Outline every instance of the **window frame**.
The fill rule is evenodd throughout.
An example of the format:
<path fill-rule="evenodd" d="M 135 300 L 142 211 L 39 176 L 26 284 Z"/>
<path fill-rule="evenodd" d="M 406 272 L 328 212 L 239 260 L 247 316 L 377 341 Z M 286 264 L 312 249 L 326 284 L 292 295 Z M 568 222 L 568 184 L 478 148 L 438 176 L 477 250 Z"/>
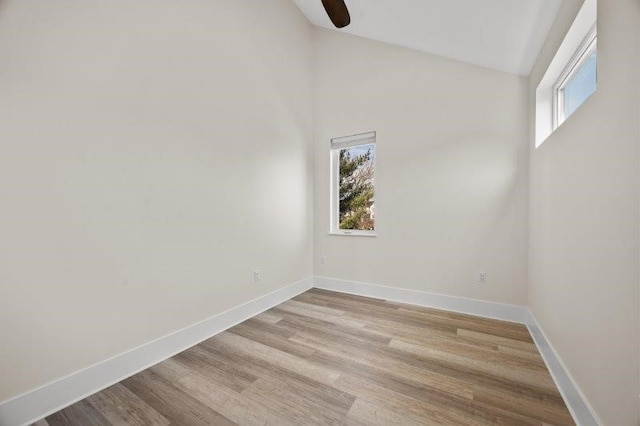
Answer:
<path fill-rule="evenodd" d="M 597 52 L 597 25 L 594 25 L 581 43 L 576 51 L 563 70 L 560 74 L 556 82 L 553 86 L 553 127 L 553 131 L 565 122 L 568 117 L 564 117 L 564 90 L 573 77 L 580 71 L 590 57 L 592 53 Z M 596 88 L 593 93 L 588 96 L 583 103 L 597 90 L 597 58 L 596 61 Z M 580 108 L 581 104 L 576 110 Z"/>
<path fill-rule="evenodd" d="M 335 138 L 330 139 L 330 227 L 329 234 L 333 235 L 373 237 L 377 236 L 377 224 L 374 225 L 374 230 L 357 230 L 339 229 L 339 154 L 341 150 L 359 146 L 372 145 L 376 146 L 377 138 L 376 131 L 370 132 Z M 374 200 L 376 195 L 375 182 L 374 184 Z M 373 160 L 375 168 L 376 160 L 375 155 Z"/>

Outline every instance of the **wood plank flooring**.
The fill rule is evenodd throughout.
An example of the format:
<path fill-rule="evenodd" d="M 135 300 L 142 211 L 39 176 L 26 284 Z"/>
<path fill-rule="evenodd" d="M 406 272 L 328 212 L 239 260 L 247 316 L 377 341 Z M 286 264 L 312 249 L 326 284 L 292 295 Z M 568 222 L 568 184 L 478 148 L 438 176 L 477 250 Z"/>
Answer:
<path fill-rule="evenodd" d="M 321 424 L 375 425 L 476 425 L 499 424 L 526 425 L 568 425 L 574 423 L 526 329 L 523 325 L 314 289 L 238 325 L 186 351 L 87 398 L 38 422 L 36 426 L 77 425 L 280 425 Z"/>

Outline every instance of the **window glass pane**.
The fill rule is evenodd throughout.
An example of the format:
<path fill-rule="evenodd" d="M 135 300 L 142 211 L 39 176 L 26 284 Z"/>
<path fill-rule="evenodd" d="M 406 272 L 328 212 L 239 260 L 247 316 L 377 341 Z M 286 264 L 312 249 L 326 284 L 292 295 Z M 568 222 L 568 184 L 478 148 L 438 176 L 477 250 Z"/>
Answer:
<path fill-rule="evenodd" d="M 573 113 L 596 89 L 596 73 L 597 53 L 595 50 L 587 59 L 566 85 L 563 90 L 564 100 L 564 115 L 565 119 Z"/>
<path fill-rule="evenodd" d="M 375 144 L 368 144 L 339 150 L 339 209 L 338 228 L 353 230 L 374 230 L 374 183 L 375 161 Z"/>

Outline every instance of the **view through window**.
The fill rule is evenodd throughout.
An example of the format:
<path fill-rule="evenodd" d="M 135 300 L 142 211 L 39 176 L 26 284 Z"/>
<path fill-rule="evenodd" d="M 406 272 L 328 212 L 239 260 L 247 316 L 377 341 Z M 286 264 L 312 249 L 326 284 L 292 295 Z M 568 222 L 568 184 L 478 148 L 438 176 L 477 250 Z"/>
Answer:
<path fill-rule="evenodd" d="M 596 91 L 597 85 L 597 35 L 595 26 L 585 39 L 582 45 L 576 53 L 574 58 L 567 66 L 562 74 L 555 91 L 555 95 L 556 115 L 555 119 L 556 127 L 561 124 L 571 115 Z"/>
<path fill-rule="evenodd" d="M 375 230 L 375 205 L 374 196 L 376 147 L 375 142 L 375 133 L 351 137 L 332 140 L 333 179 L 334 185 L 333 191 L 334 203 L 332 226 L 334 231 L 345 233 L 370 233 Z"/>
<path fill-rule="evenodd" d="M 575 74 L 571 80 L 567 82 L 563 89 L 563 103 L 564 109 L 563 113 L 565 118 L 570 116 L 596 89 L 597 80 L 596 67 L 597 52 L 594 50 L 587 58 L 580 68 Z"/>

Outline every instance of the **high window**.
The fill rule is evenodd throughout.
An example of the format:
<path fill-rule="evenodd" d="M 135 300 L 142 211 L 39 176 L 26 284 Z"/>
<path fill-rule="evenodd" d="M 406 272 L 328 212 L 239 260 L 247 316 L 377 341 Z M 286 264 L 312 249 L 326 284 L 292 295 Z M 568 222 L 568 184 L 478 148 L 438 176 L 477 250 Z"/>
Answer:
<path fill-rule="evenodd" d="M 375 235 L 375 204 L 374 200 L 376 147 L 376 136 L 375 132 L 331 139 L 331 233 L 345 235 L 357 235 L 370 236 Z"/>
<path fill-rule="evenodd" d="M 597 84 L 597 37 L 595 28 L 589 33 L 561 75 L 554 88 L 555 114 L 555 128 L 563 123 L 571 114 L 595 92 Z"/>
<path fill-rule="evenodd" d="M 577 15 L 550 63 L 536 90 L 535 107 L 535 146 L 539 148 L 570 116 L 579 115 L 579 108 L 596 92 L 597 84 L 597 0 L 584 0 L 582 5 Z"/>

